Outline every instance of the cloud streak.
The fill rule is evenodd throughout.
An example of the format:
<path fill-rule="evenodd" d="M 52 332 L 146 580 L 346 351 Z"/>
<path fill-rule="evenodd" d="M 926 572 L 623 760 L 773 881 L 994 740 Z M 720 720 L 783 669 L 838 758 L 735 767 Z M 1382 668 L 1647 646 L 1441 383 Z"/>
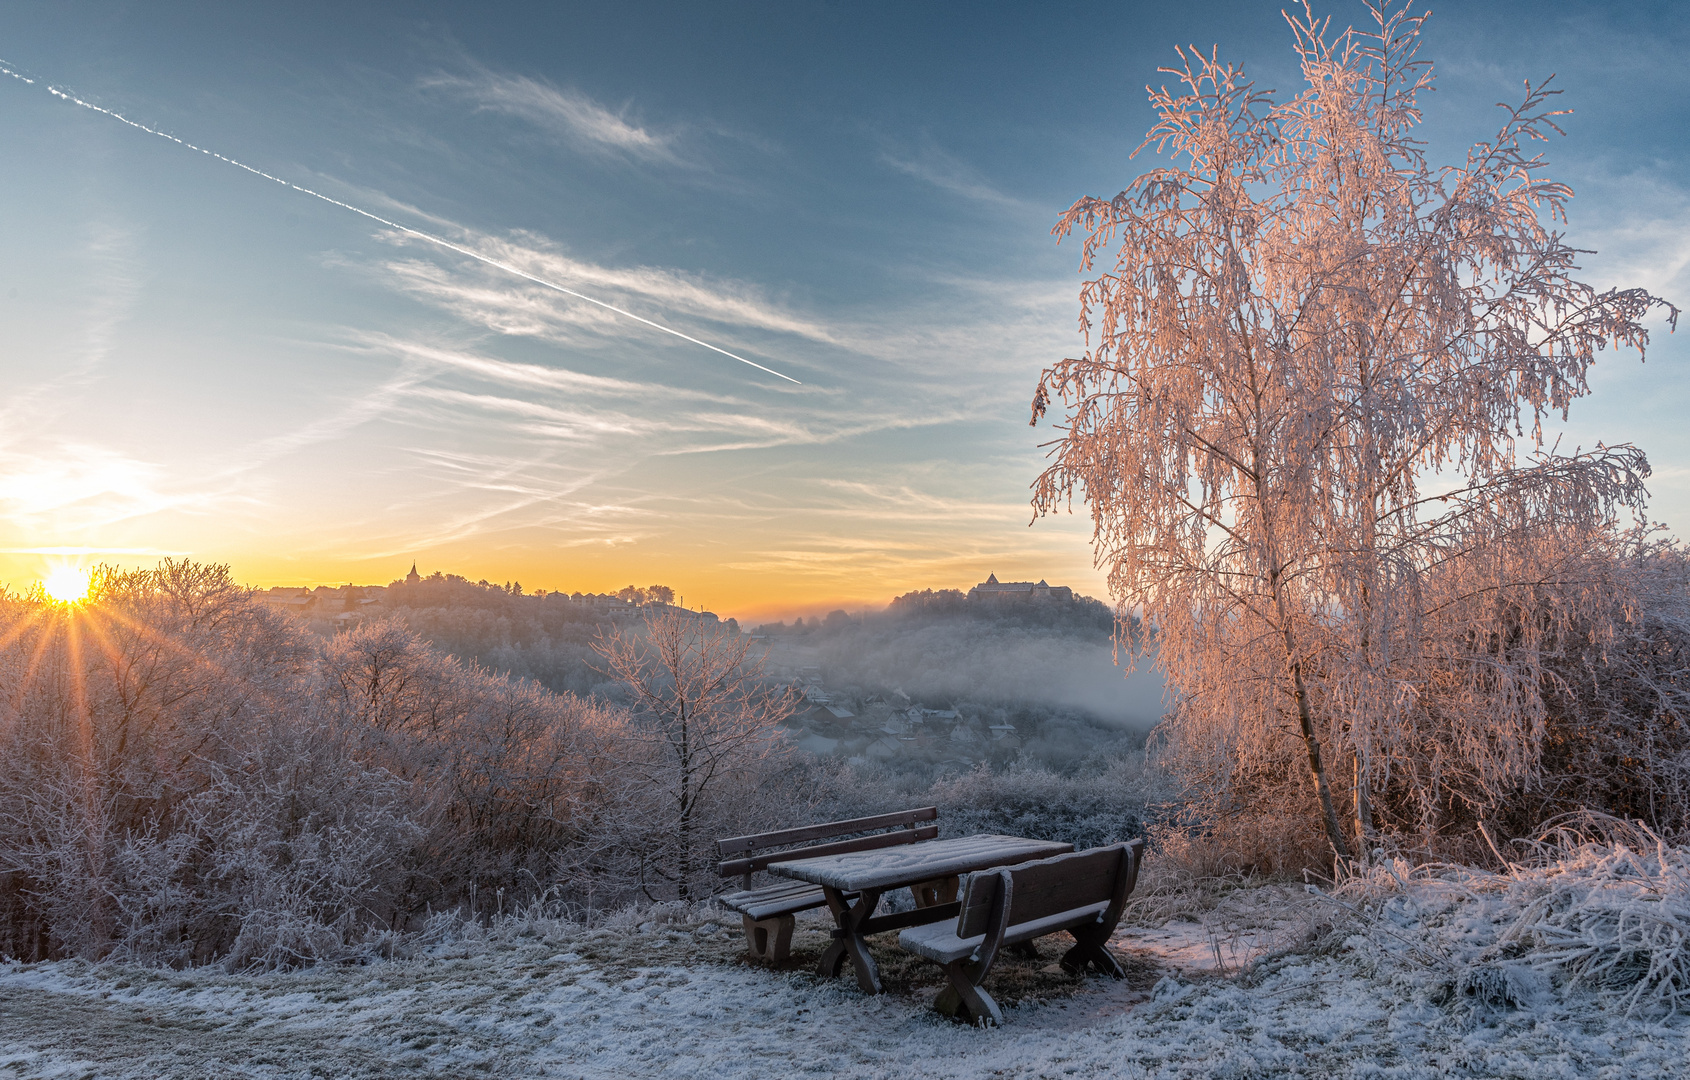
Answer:
<path fill-rule="evenodd" d="M 628 120 L 629 109 L 612 110 L 579 91 L 521 75 L 510 75 L 479 69 L 470 77 L 442 73 L 419 81 L 422 89 L 445 91 L 471 102 L 478 111 L 497 113 L 523 120 L 580 150 L 648 162 L 676 165 L 685 164 L 676 152 L 676 135 L 655 132 Z"/>
<path fill-rule="evenodd" d="M 511 268 L 527 279 L 560 279 L 615 294 L 625 302 L 636 302 L 729 326 L 792 336 L 823 344 L 835 343 L 835 335 L 825 324 L 773 302 L 755 287 L 742 282 L 716 281 L 670 269 L 648 267 L 612 268 L 572 258 L 534 237 L 501 238 L 485 234 L 466 234 L 465 242 L 492 254 L 499 269 Z M 506 280 L 483 273 L 473 277 L 421 260 L 392 260 L 385 267 L 406 290 L 498 332 L 540 336 L 583 328 L 602 334 L 612 323 L 599 312 L 576 305 L 560 305 L 540 290 L 511 288 Z M 389 240 L 403 245 L 411 238 L 394 234 Z"/>
<path fill-rule="evenodd" d="M 945 192 L 986 207 L 1018 213 L 1048 212 L 1048 208 L 1005 194 L 990 183 L 974 168 L 929 141 L 912 152 L 896 152 L 891 149 L 882 149 L 880 161 L 897 171 Z"/>
<path fill-rule="evenodd" d="M 169 491 L 161 467 L 98 444 L 62 443 L 54 446 L 28 450 L 0 449 L 0 522 L 58 537 L 168 510 L 203 506 L 212 497 L 205 493 Z"/>

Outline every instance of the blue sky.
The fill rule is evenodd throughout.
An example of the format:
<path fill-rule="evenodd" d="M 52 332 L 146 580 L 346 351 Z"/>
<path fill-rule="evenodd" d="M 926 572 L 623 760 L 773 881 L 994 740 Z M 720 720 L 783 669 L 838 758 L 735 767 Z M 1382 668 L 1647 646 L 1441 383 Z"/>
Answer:
<path fill-rule="evenodd" d="M 1027 489 L 1042 460 L 1026 409 L 1041 366 L 1078 349 L 1076 250 L 1049 238 L 1053 218 L 1079 195 L 1113 195 L 1145 165 L 1126 158 L 1151 122 L 1143 88 L 1178 43 L 1217 44 L 1267 86 L 1295 91 L 1297 70 L 1277 4 L 286 4 L 0 4 L 0 58 L 37 84 L 0 78 L 0 549 L 0 580 L 24 586 L 59 559 L 147 563 L 163 552 L 231 562 L 238 577 L 258 584 L 391 580 L 411 564 L 570 591 L 663 581 L 724 613 L 771 614 L 880 602 L 909 588 L 1042 576 L 1102 596 L 1083 517 L 1028 525 Z M 1521 80 L 1554 74 L 1573 113 L 1548 155 L 1576 191 L 1570 230 L 1596 283 L 1641 286 L 1690 302 L 1689 19 L 1677 4 L 1482 3 L 1437 10 L 1423 50 L 1439 67 L 1424 134 L 1446 159 L 1496 128 L 1494 102 L 1517 99 Z M 1567 429 L 1568 442 L 1637 441 L 1655 463 L 1653 514 L 1681 532 L 1690 518 L 1688 328 L 1657 340 L 1649 364 L 1605 354 Z M 496 271 L 49 96 L 44 83 L 330 196 L 498 257 L 792 375 L 800 387 Z M 1331 4 L 1337 22 L 1365 20 L 1361 4 Z"/>

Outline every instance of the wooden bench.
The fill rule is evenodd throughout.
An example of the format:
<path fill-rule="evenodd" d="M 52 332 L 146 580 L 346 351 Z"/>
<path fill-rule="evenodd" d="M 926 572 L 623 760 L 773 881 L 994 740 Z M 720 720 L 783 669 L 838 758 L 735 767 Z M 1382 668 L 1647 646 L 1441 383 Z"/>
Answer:
<path fill-rule="evenodd" d="M 1077 974 L 1090 967 L 1119 979 L 1125 974 L 1104 945 L 1118 924 L 1125 902 L 1135 885 L 1142 856 L 1142 839 L 971 874 L 957 919 L 902 930 L 899 947 L 943 965 L 950 983 L 934 1003 L 944 1015 L 964 1016 L 977 1024 L 1002 1023 L 1001 1009 L 981 986 L 1001 949 L 1024 944 L 1044 935 L 1067 930 L 1076 942 L 1061 959 L 1062 968 Z"/>
<path fill-rule="evenodd" d="M 742 915 L 748 946 L 753 957 L 774 963 L 788 958 L 795 913 L 828 904 L 822 886 L 786 879 L 753 889 L 752 876 L 775 862 L 879 849 L 937 838 L 937 808 L 928 807 L 892 813 L 718 840 L 719 872 L 723 878 L 740 877 L 741 890 L 716 897 L 719 902 Z M 957 884 L 954 878 L 944 882 L 926 882 L 913 888 L 918 907 L 955 901 Z"/>

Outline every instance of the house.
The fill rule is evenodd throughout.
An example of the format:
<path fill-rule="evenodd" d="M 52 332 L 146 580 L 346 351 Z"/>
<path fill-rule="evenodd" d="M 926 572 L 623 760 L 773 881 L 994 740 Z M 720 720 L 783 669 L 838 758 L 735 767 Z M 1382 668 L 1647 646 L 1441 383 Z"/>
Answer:
<path fill-rule="evenodd" d="M 829 738 L 841 738 L 849 729 L 849 723 L 842 724 L 833 712 L 824 706 L 814 705 L 800 711 L 795 718 L 802 725 Z"/>
<path fill-rule="evenodd" d="M 275 587 L 265 591 L 254 592 L 254 598 L 272 607 L 297 612 L 303 612 L 313 607 L 314 601 L 309 589 L 301 587 Z"/>
<path fill-rule="evenodd" d="M 876 760 L 890 760 L 903 756 L 905 752 L 905 748 L 898 736 L 887 734 L 876 739 L 867 746 L 863 752 L 866 757 Z"/>

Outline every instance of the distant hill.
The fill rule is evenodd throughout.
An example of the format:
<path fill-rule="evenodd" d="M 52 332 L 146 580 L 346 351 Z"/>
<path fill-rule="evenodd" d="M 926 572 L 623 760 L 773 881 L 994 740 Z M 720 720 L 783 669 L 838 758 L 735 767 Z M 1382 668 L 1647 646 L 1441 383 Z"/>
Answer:
<path fill-rule="evenodd" d="M 1141 737 L 1162 715 L 1161 681 L 1147 670 L 1127 678 L 1114 662 L 1116 621 L 1107 604 L 1041 583 L 1008 583 L 995 590 L 922 590 L 895 597 L 884 611 L 856 616 L 838 610 L 823 618 L 764 624 L 750 632 L 767 653 L 770 676 L 803 685 L 856 717 L 854 726 L 817 713 L 815 748 L 836 745 L 840 754 L 856 753 L 882 734 L 877 726 L 863 732 L 866 716 L 879 725 L 895 704 L 943 713 L 960 707 L 982 742 L 961 750 L 943 742 L 924 753 L 936 763 L 959 753 L 965 760 L 988 760 L 1023 751 L 1059 767 L 1102 742 Z M 442 651 L 556 690 L 619 701 L 620 688 L 600 674 L 591 645 L 603 630 L 636 620 L 674 595 L 664 586 L 622 589 L 618 594 L 525 593 L 518 582 L 504 585 L 438 573 L 381 587 L 274 591 L 273 603 L 294 611 L 326 635 L 356 619 L 396 616 Z M 740 630 L 732 619 L 723 624 L 732 633 Z"/>
<path fill-rule="evenodd" d="M 312 590 L 280 589 L 260 593 L 263 600 L 295 612 L 319 632 L 328 634 L 354 620 L 396 616 L 437 648 L 490 669 L 533 680 L 554 691 L 614 698 L 614 686 L 593 668 L 597 659 L 590 646 L 602 629 L 639 619 L 649 610 L 666 608 L 675 595 L 667 586 L 629 587 L 614 594 L 525 593 L 518 582 L 502 585 L 439 572 L 411 580 L 398 580 L 386 586 Z M 738 624 L 730 619 L 726 624 L 731 632 L 738 632 Z M 699 616 L 715 622 L 716 615 L 705 612 Z"/>
<path fill-rule="evenodd" d="M 853 618 L 841 610 L 809 623 L 760 625 L 752 632 L 771 644 L 771 665 L 784 673 L 808 668 L 828 687 L 850 687 L 867 696 L 901 690 L 917 703 L 939 708 L 963 701 L 986 706 L 1008 716 L 1054 710 L 1107 725 L 1147 730 L 1162 714 L 1161 679 L 1146 670 L 1127 678 L 1115 662 L 1115 619 L 1110 607 L 1090 597 L 1021 601 L 972 599 L 957 589 L 912 591 L 894 599 L 885 611 Z"/>

